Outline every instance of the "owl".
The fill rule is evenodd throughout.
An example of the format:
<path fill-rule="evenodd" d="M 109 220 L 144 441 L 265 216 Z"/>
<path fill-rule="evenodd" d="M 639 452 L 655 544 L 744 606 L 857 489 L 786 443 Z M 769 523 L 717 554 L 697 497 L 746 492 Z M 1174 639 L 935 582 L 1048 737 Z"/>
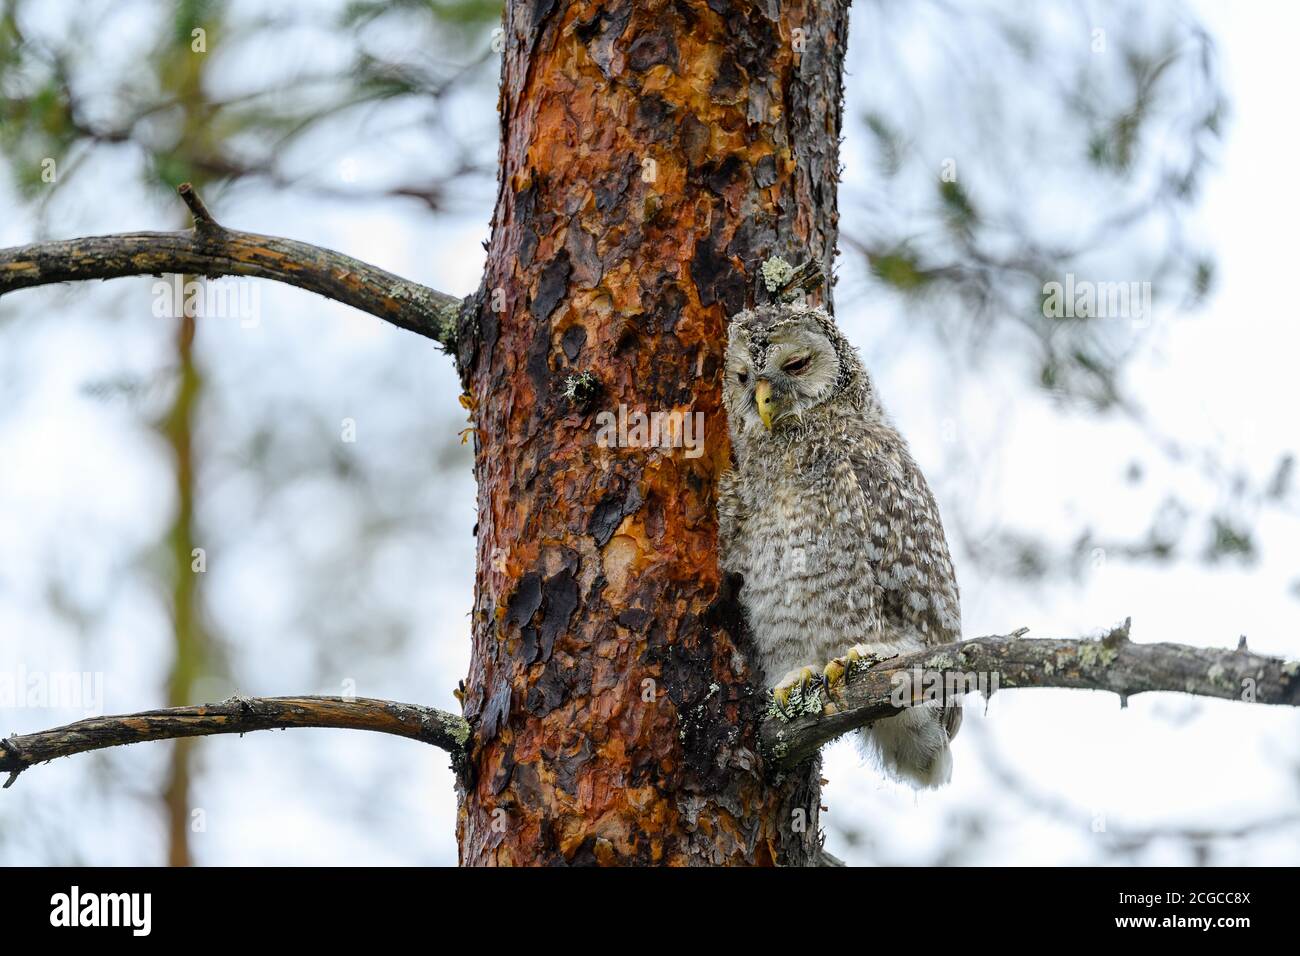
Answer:
<path fill-rule="evenodd" d="M 832 687 L 855 658 L 886 657 L 960 639 L 959 593 L 937 505 L 907 446 L 882 409 L 860 357 L 822 309 L 783 303 L 738 313 L 729 324 L 723 394 L 735 462 L 719 487 L 720 555 L 723 570 L 744 576 L 740 599 L 766 681 L 778 706 L 789 701 L 796 688 L 806 694 L 812 682 Z M 951 776 L 950 742 L 961 722 L 959 705 L 934 703 L 912 707 L 859 732 L 887 775 L 920 789 L 943 785 Z"/>

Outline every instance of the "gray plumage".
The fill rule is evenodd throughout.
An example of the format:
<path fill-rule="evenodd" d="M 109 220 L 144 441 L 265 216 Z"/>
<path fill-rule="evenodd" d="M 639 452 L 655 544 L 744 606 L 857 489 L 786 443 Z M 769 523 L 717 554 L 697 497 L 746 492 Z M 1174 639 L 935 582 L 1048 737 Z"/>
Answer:
<path fill-rule="evenodd" d="M 850 649 L 884 656 L 960 639 L 959 594 L 937 506 L 905 443 L 884 414 L 859 357 L 824 310 L 785 303 L 739 313 L 730 321 L 723 393 L 736 464 L 722 479 L 719 494 L 720 542 L 723 569 L 744 575 L 741 599 L 768 686 L 786 690 Z M 939 786 L 951 777 L 949 742 L 960 724 L 960 706 L 917 706 L 864 730 L 863 738 L 888 774 L 918 787 Z"/>

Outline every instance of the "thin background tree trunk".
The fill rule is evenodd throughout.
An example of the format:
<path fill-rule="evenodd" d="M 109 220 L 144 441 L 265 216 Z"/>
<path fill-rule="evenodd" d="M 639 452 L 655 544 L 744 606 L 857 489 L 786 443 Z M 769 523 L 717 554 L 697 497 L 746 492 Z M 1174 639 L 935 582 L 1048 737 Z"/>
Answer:
<path fill-rule="evenodd" d="M 176 386 L 173 402 L 158 426 L 172 454 L 176 511 L 166 536 L 167 586 L 173 631 L 174 655 L 166 687 L 168 706 L 182 706 L 195 700 L 198 679 L 209 671 L 213 658 L 212 638 L 205 625 L 203 606 L 203 574 L 194 571 L 194 549 L 201 547 L 196 511 L 199 445 L 194 436 L 204 391 L 203 375 L 195 355 L 196 319 L 184 316 L 175 319 L 174 353 Z M 159 85 L 176 97 L 185 129 L 177 142 L 197 155 L 217 155 L 214 130 L 204 84 L 209 58 L 193 52 L 188 17 L 179 10 L 180 20 L 166 22 L 155 61 Z M 200 747 L 191 739 L 174 741 L 161 796 L 166 819 L 168 865 L 189 866 L 194 862 L 191 842 L 193 801 L 192 786 Z M 208 180 L 196 170 L 186 170 L 186 176 L 202 191 Z M 215 36 L 221 26 L 212 16 L 205 21 L 207 34 Z M 181 275 L 182 288 L 188 281 L 206 281 L 200 276 Z"/>
<path fill-rule="evenodd" d="M 841 3 L 608 2 L 563 4 L 542 0 L 508 4 L 503 52 L 501 178 L 484 284 L 463 323 L 460 356 L 475 432 L 479 489 L 478 570 L 465 712 L 476 721 L 472 755 L 462 775 L 458 833 L 463 864 L 761 864 L 805 862 L 817 850 L 818 768 L 809 765 L 775 785 L 764 779 L 748 724 L 763 695 L 738 654 L 729 614 L 709 613 L 719 589 L 713 488 L 730 455 L 720 397 L 725 319 L 752 299 L 758 265 L 769 255 L 818 260 L 829 275 L 835 239 L 842 56 L 848 9 Z M 692 460 L 680 449 L 598 448 L 595 415 L 624 403 L 631 410 L 705 413 L 704 454 Z M 567 377 L 594 375 L 596 394 L 563 395 Z"/>

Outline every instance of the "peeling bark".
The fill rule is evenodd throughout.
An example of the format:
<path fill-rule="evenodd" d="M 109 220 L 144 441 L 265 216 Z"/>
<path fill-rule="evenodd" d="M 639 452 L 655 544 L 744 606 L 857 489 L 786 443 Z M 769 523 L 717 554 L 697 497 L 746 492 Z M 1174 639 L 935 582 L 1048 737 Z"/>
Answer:
<path fill-rule="evenodd" d="M 754 733 L 762 696 L 742 657 L 736 616 L 718 596 L 714 487 L 730 456 L 720 399 L 725 319 L 750 301 L 762 259 L 813 260 L 829 276 L 835 241 L 842 52 L 848 8 L 841 3 L 597 2 L 509 2 L 501 95 L 501 179 L 484 285 L 462 316 L 458 359 L 473 415 L 479 495 L 478 566 L 465 711 L 475 728 L 460 794 L 458 833 L 463 864 L 799 864 L 818 861 L 819 776 L 814 760 L 774 782 L 764 777 Z M 599 447 L 597 415 L 627 409 L 704 414 L 703 454 L 688 458 L 683 448 Z M 589 386 L 581 402 L 565 383 L 580 376 Z"/>

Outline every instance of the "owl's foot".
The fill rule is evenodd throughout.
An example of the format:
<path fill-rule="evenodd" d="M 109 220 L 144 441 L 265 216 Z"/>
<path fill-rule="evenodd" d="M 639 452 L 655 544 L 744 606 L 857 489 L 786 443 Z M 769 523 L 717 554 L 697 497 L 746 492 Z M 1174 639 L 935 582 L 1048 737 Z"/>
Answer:
<path fill-rule="evenodd" d="M 799 705 L 795 708 L 800 711 L 803 705 L 821 684 L 822 678 L 814 667 L 806 666 L 789 671 L 772 690 L 773 702 L 777 710 L 788 719 L 792 716 L 789 710 L 792 704 Z"/>
<path fill-rule="evenodd" d="M 824 666 L 822 677 L 823 684 L 828 692 L 832 692 L 837 686 L 842 684 L 853 674 L 867 668 L 884 659 L 878 654 L 874 653 L 867 644 L 855 644 L 843 656 L 833 659 Z"/>

